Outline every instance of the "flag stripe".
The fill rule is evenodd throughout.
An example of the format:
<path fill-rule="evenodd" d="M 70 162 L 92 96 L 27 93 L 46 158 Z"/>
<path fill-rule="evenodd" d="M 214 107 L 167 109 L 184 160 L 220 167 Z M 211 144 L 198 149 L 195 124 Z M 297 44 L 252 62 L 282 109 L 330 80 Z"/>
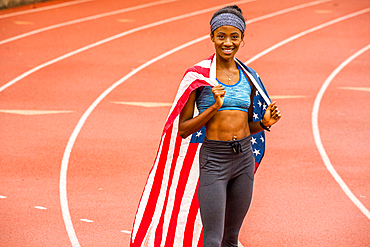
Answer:
<path fill-rule="evenodd" d="M 177 134 L 176 138 L 175 145 L 172 162 L 171 163 L 167 190 L 166 192 L 166 196 L 164 204 L 164 207 L 166 207 L 168 202 L 169 194 L 173 179 L 173 177 L 175 170 L 177 159 L 180 151 L 181 141 L 182 143 L 182 138 Z M 160 246 L 162 239 L 163 228 L 164 218 L 166 210 L 162 210 L 162 212 L 161 216 L 155 236 L 156 236 L 155 241 L 155 246 Z"/>
<path fill-rule="evenodd" d="M 203 238 L 202 234 L 203 232 L 201 218 L 200 211 L 198 207 L 196 218 L 194 224 L 194 228 L 193 245 L 191 246 L 197 246 L 197 243 L 201 241 L 202 242 L 203 242 Z M 199 207 L 199 204 L 198 205 Z"/>
<path fill-rule="evenodd" d="M 176 166 L 172 184 L 170 189 L 169 198 L 169 202 L 167 206 L 166 204 L 165 220 L 164 221 L 163 232 L 162 237 L 166 238 L 169 228 L 170 221 L 173 210 L 176 195 L 177 191 L 177 187 L 178 183 L 181 178 L 180 177 L 183 163 L 189 146 L 190 138 L 187 138 L 182 140 L 178 159 L 176 163 Z M 165 243 L 162 238 L 162 242 L 160 246 L 164 247 Z"/>
<path fill-rule="evenodd" d="M 196 153 L 192 161 L 191 167 L 186 184 L 185 190 L 182 199 L 180 207 L 179 214 L 177 218 L 177 223 L 175 233 L 175 240 L 173 246 L 182 246 L 184 233 L 187 226 L 188 227 L 187 223 L 189 214 L 190 213 L 191 203 L 194 197 L 194 195 L 197 189 L 198 180 L 199 176 L 199 153 L 201 145 L 198 143 L 193 143 L 190 145 L 195 147 L 192 150 Z M 190 221 L 189 224 L 193 224 Z"/>
<path fill-rule="evenodd" d="M 191 201 L 191 206 L 189 210 L 189 214 L 188 219 L 187 226 L 184 233 L 183 245 L 181 246 L 193 246 L 194 228 L 195 227 L 194 225 L 196 222 L 196 218 L 198 214 L 199 203 L 198 202 L 198 182 L 197 184 L 196 191 L 195 191 L 192 202 Z"/>
<path fill-rule="evenodd" d="M 158 196 L 160 192 L 160 186 L 162 183 L 164 169 L 165 167 L 163 163 L 166 163 L 166 161 L 168 150 L 169 143 L 171 139 L 171 129 L 169 129 L 169 133 L 165 136 L 163 143 L 163 148 L 159 158 L 158 168 L 155 174 L 154 180 L 153 183 L 148 200 L 148 204 L 145 210 L 141 224 L 140 223 L 141 227 L 137 233 L 137 238 L 136 236 L 135 241 L 140 242 L 143 240 L 150 225 L 154 212 L 155 206 Z"/>
<path fill-rule="evenodd" d="M 171 164 L 173 160 L 174 156 L 174 152 L 177 138 L 178 137 L 178 133 L 176 129 L 172 127 L 171 140 L 168 149 L 169 151 L 167 155 L 167 158 L 165 163 L 160 163 L 165 166 L 165 171 L 160 189 L 160 193 L 157 200 L 156 205 L 156 207 L 154 213 L 152 217 L 152 222 L 150 227 L 148 231 L 149 232 L 148 237 L 148 245 L 150 246 L 154 246 L 155 239 L 156 237 L 155 233 L 158 227 L 160 226 L 159 223 L 161 215 L 164 209 L 165 204 L 164 204 L 166 197 L 166 191 L 168 186 L 169 180 L 169 175 L 171 168 Z M 176 121 L 173 126 L 177 126 Z"/>
<path fill-rule="evenodd" d="M 186 183 L 188 179 L 188 175 L 190 171 L 198 145 L 196 144 L 192 145 L 190 144 L 188 148 L 188 151 L 184 161 L 183 167 L 181 171 L 180 177 L 184 179 L 179 180 L 179 182 L 177 186 L 177 191 L 176 193 L 174 207 L 172 213 L 168 232 L 165 246 L 168 247 L 173 247 L 175 231 L 177 223 L 177 220 L 180 208 L 182 198 L 184 194 Z"/>
<path fill-rule="evenodd" d="M 198 243 L 197 247 L 202 247 L 203 246 L 204 236 L 204 232 L 202 228 Z"/>
<path fill-rule="evenodd" d="M 131 238 L 131 240 L 134 240 L 136 236 L 139 226 L 141 226 L 141 223 L 145 209 L 150 193 L 150 191 L 153 185 L 154 178 L 158 165 L 158 153 L 160 153 L 163 148 L 163 140 L 166 136 L 162 136 L 160 146 L 158 150 L 157 157 L 151 170 L 148 177 L 147 182 L 145 186 L 144 191 L 140 200 L 140 202 L 135 218 L 135 222 L 132 233 Z"/>

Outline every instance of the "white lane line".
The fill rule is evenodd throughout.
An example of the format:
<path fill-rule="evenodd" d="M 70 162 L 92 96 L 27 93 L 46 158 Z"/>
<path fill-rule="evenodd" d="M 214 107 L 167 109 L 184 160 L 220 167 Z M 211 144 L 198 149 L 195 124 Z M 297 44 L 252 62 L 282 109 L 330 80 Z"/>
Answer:
<path fill-rule="evenodd" d="M 59 185 L 60 191 L 60 196 L 61 206 L 63 218 L 69 238 L 73 247 L 80 247 L 80 245 L 75 232 L 71 218 L 68 205 L 67 192 L 67 174 L 68 168 L 69 158 L 78 135 L 87 119 L 91 113 L 97 106 L 108 94 L 125 81 L 143 69 L 159 60 L 187 47 L 202 41 L 210 36 L 206 35 L 204 36 L 184 44 L 169 51 L 155 58 L 154 58 L 133 70 L 128 74 L 116 82 L 100 95 L 93 103 L 85 112 L 80 119 L 70 137 L 65 150 L 62 161 L 60 175 L 60 181 Z M 315 1 L 317 4 L 326 1 Z M 249 23 L 253 22 L 254 19 L 250 19 Z M 278 11 L 279 15 L 283 13 L 282 11 Z M 273 17 L 275 15 L 269 14 L 269 17 Z M 303 7 L 308 5 L 299 5 Z M 263 20 L 260 17 L 259 20 Z M 296 8 L 295 10 L 300 8 Z"/>
<path fill-rule="evenodd" d="M 274 100 L 277 99 L 291 99 L 304 98 L 308 96 L 300 95 L 271 95 L 270 98 Z"/>
<path fill-rule="evenodd" d="M 105 13 L 82 18 L 65 22 L 49 26 L 28 32 L 0 41 L 0 45 L 13 41 L 26 37 L 43 32 L 70 25 L 92 20 L 96 20 L 96 19 L 110 16 L 127 12 L 141 9 L 161 4 L 163 4 L 171 2 L 178 1 L 179 0 L 162 0 L 160 1 L 154 2 L 140 5 L 123 9 L 118 10 Z"/>
<path fill-rule="evenodd" d="M 349 198 L 361 211 L 369 220 L 370 218 L 370 213 L 368 209 L 364 206 L 352 192 L 337 172 L 331 163 L 329 158 L 322 143 L 318 123 L 318 116 L 321 100 L 326 90 L 330 84 L 335 77 L 343 68 L 360 55 L 370 49 L 370 44 L 369 44 L 351 56 L 339 65 L 331 74 L 325 81 L 318 93 L 315 100 L 312 113 L 312 123 L 313 133 L 316 145 L 325 164 L 328 170 L 345 193 Z"/>
<path fill-rule="evenodd" d="M 147 29 L 157 26 L 172 22 L 178 20 L 186 18 L 205 13 L 216 10 L 224 6 L 225 5 L 220 5 L 214 7 L 181 15 L 152 23 L 129 30 L 102 40 L 68 53 L 33 68 L 0 87 L 0 92 L 1 92 L 12 85 L 39 70 L 43 68 L 82 52 L 98 46 L 133 33 Z M 239 1 L 229 4 L 238 4 L 250 2 L 256 0 L 245 0 Z M 204 39 L 210 36 L 207 35 L 202 38 Z"/>
<path fill-rule="evenodd" d="M 134 106 L 147 107 L 147 108 L 156 107 L 163 107 L 172 106 L 172 103 L 158 102 L 125 102 L 113 101 L 110 103 L 119 104 Z"/>
<path fill-rule="evenodd" d="M 339 89 L 350 90 L 357 91 L 370 92 L 370 87 L 338 87 Z"/>
<path fill-rule="evenodd" d="M 33 25 L 34 23 L 35 22 L 27 21 L 15 21 L 14 23 L 17 25 Z"/>
<path fill-rule="evenodd" d="M 10 110 L 0 109 L 0 113 L 14 114 L 21 115 L 41 115 L 54 114 L 67 113 L 71 113 L 74 111 L 70 111 L 52 110 Z"/>
<path fill-rule="evenodd" d="M 333 10 L 315 10 L 315 13 L 318 14 L 329 14 L 333 13 Z"/>
<path fill-rule="evenodd" d="M 0 199 L 6 199 L 8 197 L 1 195 L 0 194 Z"/>
<path fill-rule="evenodd" d="M 46 210 L 48 208 L 40 206 L 35 206 L 36 209 Z"/>
<path fill-rule="evenodd" d="M 9 17 L 21 15 L 25 14 L 38 12 L 53 9 L 68 6 L 86 2 L 92 1 L 94 0 L 77 0 L 79 1 L 74 1 L 65 3 L 57 4 L 49 6 L 43 7 L 27 10 L 17 12 L 1 15 L 0 14 L 0 19 L 6 18 Z"/>
<path fill-rule="evenodd" d="M 94 222 L 94 221 L 87 219 L 81 219 L 79 220 L 85 222 L 90 223 Z"/>

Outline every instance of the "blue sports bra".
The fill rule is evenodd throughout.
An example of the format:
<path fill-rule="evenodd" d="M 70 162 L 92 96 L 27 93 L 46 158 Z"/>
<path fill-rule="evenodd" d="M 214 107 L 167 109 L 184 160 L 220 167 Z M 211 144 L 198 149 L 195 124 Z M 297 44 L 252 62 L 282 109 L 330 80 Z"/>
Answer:
<path fill-rule="evenodd" d="M 237 66 L 239 71 L 239 80 L 236 84 L 232 85 L 228 85 L 224 84 L 217 79 L 218 82 L 225 87 L 226 94 L 225 95 L 224 102 L 222 106 L 218 111 L 227 110 L 238 110 L 247 112 L 250 105 L 250 101 L 251 89 L 250 85 L 245 75 L 239 66 Z M 200 114 L 201 113 L 215 103 L 213 95 L 211 86 L 204 86 L 201 90 L 196 99 L 196 104 Z"/>

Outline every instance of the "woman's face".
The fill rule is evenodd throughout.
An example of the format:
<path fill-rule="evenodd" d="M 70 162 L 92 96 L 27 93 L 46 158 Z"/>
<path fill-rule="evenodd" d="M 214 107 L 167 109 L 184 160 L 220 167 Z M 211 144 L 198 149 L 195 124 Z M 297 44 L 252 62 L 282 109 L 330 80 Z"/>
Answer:
<path fill-rule="evenodd" d="M 222 26 L 218 28 L 211 35 L 211 40 L 214 42 L 216 53 L 223 58 L 227 60 L 228 59 L 233 58 L 237 52 L 242 41 L 244 36 L 238 28 L 231 26 Z"/>

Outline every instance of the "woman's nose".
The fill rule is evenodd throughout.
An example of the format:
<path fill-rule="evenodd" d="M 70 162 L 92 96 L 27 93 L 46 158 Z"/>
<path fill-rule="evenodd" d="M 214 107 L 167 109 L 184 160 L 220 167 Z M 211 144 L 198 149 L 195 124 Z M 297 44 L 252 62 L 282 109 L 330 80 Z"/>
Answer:
<path fill-rule="evenodd" d="M 232 45 L 231 38 L 229 37 L 228 36 L 225 40 L 224 44 L 227 45 Z"/>

